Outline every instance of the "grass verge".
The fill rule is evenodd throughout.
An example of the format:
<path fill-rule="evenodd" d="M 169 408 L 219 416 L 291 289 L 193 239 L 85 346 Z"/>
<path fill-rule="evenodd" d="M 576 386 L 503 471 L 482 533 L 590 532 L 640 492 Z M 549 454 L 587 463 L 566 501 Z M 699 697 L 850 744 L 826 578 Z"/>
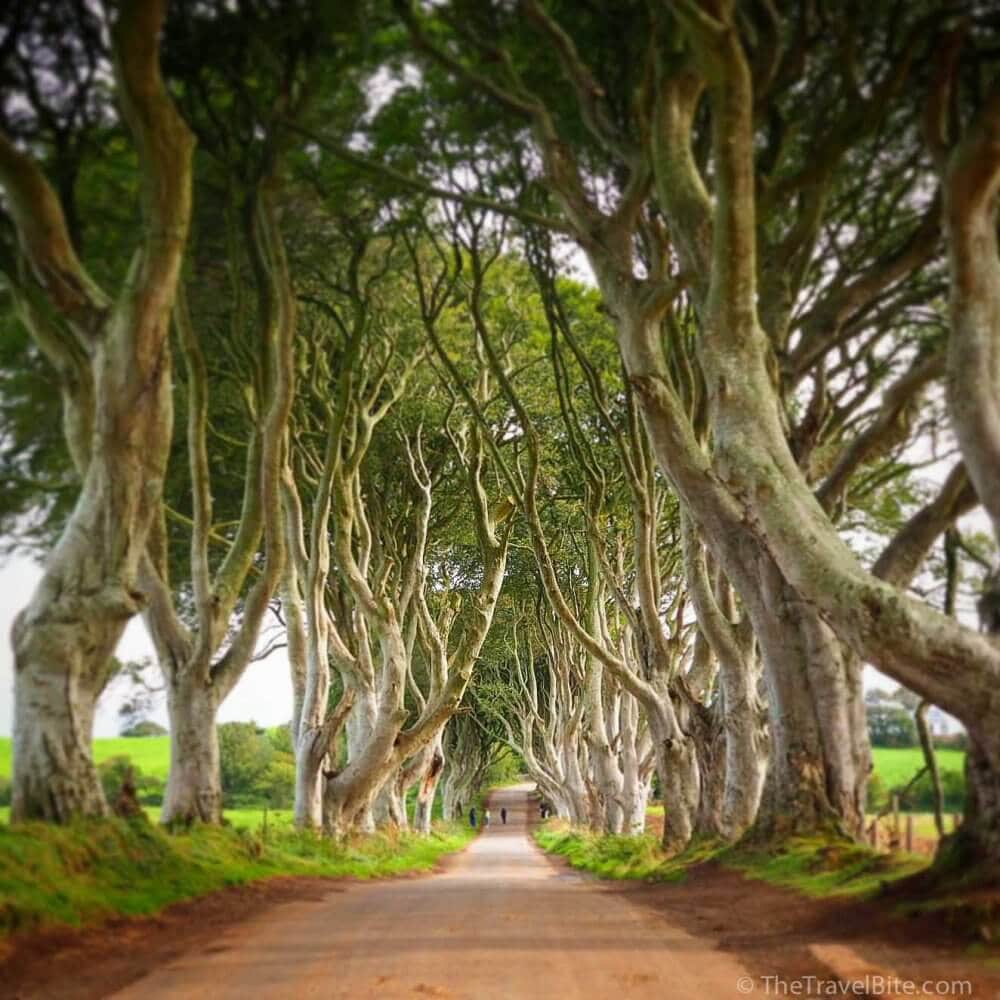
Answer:
<path fill-rule="evenodd" d="M 443 855 L 460 850 L 472 837 L 460 824 L 442 824 L 428 837 L 405 833 L 381 833 L 335 842 L 286 830 L 271 831 L 265 843 L 257 831 L 199 826 L 172 834 L 145 821 L 80 820 L 63 827 L 34 822 L 0 828 L 0 940 L 21 932 L 90 925 L 116 916 L 151 914 L 174 902 L 200 896 L 221 888 L 278 875 L 377 877 L 432 869 Z"/>
<path fill-rule="evenodd" d="M 601 835 L 573 828 L 560 821 L 549 821 L 536 830 L 535 838 L 543 849 L 566 857 L 572 866 L 607 878 L 661 881 L 680 881 L 691 866 L 710 860 L 737 870 L 748 876 L 815 896 L 845 895 L 862 897 L 877 893 L 885 884 L 914 875 L 928 865 L 928 859 L 914 855 L 878 853 L 862 845 L 816 837 L 791 838 L 772 850 L 762 851 L 705 841 L 696 842 L 678 856 L 666 856 L 653 835 L 629 836 Z"/>
<path fill-rule="evenodd" d="M 651 881 L 678 881 L 683 879 L 688 867 L 712 857 L 717 849 L 712 842 L 695 843 L 680 855 L 669 857 L 663 852 L 656 837 L 652 834 L 632 835 L 602 835 L 569 826 L 565 821 L 553 819 L 545 822 L 534 831 L 535 840 L 545 851 L 565 856 L 573 868 L 585 870 L 609 879 L 641 879 Z"/>

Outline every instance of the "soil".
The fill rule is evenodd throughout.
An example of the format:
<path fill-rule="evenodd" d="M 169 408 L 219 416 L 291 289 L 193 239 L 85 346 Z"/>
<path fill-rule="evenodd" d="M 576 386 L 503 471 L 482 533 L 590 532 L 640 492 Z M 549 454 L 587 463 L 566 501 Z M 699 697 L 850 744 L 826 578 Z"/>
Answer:
<path fill-rule="evenodd" d="M 273 879 L 171 907 L 155 918 L 116 921 L 90 931 L 22 937 L 0 970 L 0 997 L 43 998 L 275 997 L 365 997 L 518 998 L 732 998 L 747 994 L 747 981 L 758 995 L 781 994 L 773 976 L 792 986 L 783 995 L 818 995 L 818 982 L 836 979 L 832 967 L 817 957 L 816 946 L 842 945 L 862 962 L 905 980 L 971 981 L 973 992 L 937 994 L 1000 999 L 1000 970 L 942 931 L 930 918 L 901 919 L 884 903 L 810 899 L 710 864 L 693 869 L 682 884 L 608 883 L 571 870 L 560 860 L 542 855 L 527 834 L 536 811 L 524 788 L 496 792 L 491 804 L 495 823 L 437 875 L 374 882 L 292 878 Z M 508 825 L 498 823 L 500 806 L 508 806 Z"/>

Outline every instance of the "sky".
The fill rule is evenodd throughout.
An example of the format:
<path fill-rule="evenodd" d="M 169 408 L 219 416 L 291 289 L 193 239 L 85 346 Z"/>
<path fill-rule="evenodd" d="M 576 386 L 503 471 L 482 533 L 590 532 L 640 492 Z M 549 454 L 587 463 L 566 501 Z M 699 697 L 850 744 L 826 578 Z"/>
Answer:
<path fill-rule="evenodd" d="M 263 726 L 273 726 L 287 722 L 291 718 L 292 696 L 289 668 L 282 649 L 261 662 L 252 664 L 221 707 L 219 721 L 254 721 Z M 15 616 L 27 602 L 42 572 L 34 562 L 22 557 L 14 557 L 0 566 L 0 736 L 11 736 L 13 720 L 13 656 L 10 641 L 10 630 Z M 128 626 L 118 649 L 119 659 L 153 658 L 153 650 L 140 619 L 136 618 Z M 95 725 L 95 737 L 106 737 L 119 735 L 116 692 L 112 689 L 99 705 Z M 167 723 L 166 711 L 161 696 L 157 710 L 150 716 L 163 725 Z"/>

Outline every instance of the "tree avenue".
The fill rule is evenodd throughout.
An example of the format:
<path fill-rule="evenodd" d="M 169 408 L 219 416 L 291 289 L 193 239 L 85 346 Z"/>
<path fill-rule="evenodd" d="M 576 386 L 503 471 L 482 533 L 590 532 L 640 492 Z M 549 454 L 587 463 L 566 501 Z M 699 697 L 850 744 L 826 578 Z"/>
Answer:
<path fill-rule="evenodd" d="M 45 572 L 12 629 L 15 672 L 13 818 L 58 821 L 109 811 L 90 751 L 94 713 L 127 621 L 141 615 L 164 678 L 172 749 L 163 823 L 223 822 L 216 713 L 277 626 L 293 692 L 294 824 L 337 837 L 390 825 L 429 833 L 436 800 L 447 819 L 470 808 L 496 756 L 511 752 L 558 816 L 608 834 L 643 833 L 652 796 L 663 799 L 663 849 L 678 853 L 696 837 L 773 843 L 800 832 L 864 837 L 871 765 L 862 672 L 873 665 L 915 695 L 922 736 L 932 704 L 960 720 L 969 737 L 965 819 L 938 851 L 942 870 L 959 859 L 1000 875 L 1000 483 L 1000 251 L 997 244 L 1000 107 L 995 19 L 975 5 L 961 18 L 935 0 L 854 9 L 848 21 L 814 3 L 646 2 L 323 0 L 90 4 L 48 0 L 3 15 L 4 99 L 0 107 L 0 277 L 4 291 L 0 372 L 0 520 L 7 548 L 35 553 Z"/>

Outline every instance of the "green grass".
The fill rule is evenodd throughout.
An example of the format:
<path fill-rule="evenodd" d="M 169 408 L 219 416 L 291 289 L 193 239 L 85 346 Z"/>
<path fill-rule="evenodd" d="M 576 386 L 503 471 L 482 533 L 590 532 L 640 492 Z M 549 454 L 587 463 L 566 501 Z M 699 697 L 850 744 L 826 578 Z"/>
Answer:
<path fill-rule="evenodd" d="M 889 883 L 915 874 L 928 866 L 929 858 L 902 853 L 879 853 L 866 846 L 847 841 L 838 841 L 817 837 L 801 837 L 788 840 L 779 849 L 766 852 L 742 849 L 738 845 L 721 853 L 718 858 L 720 862 L 751 877 L 796 890 L 810 896 L 872 896 Z"/>
<path fill-rule="evenodd" d="M 264 810 L 261 806 L 256 808 L 226 809 L 224 815 L 225 819 L 233 828 L 256 831 L 263 826 Z M 267 809 L 268 829 L 278 831 L 292 829 L 293 814 L 291 809 Z M 161 810 L 161 806 L 144 806 L 144 811 L 148 819 L 154 824 L 158 822 Z M 10 817 L 10 807 L 2 806 L 0 810 L 0 824 L 8 824 Z"/>
<path fill-rule="evenodd" d="M 661 881 L 682 880 L 688 866 L 711 855 L 715 848 L 708 843 L 694 844 L 681 855 L 669 859 L 661 849 L 657 838 L 651 834 L 634 836 L 622 835 L 601 835 L 583 829 L 571 827 L 562 820 L 549 820 L 535 830 L 535 839 L 544 850 L 566 857 L 572 867 L 611 879 L 639 879 Z"/>
<path fill-rule="evenodd" d="M 170 753 L 169 736 L 160 736 L 125 738 L 126 737 L 95 739 L 93 745 L 95 762 L 99 763 L 115 756 L 128 756 L 143 774 L 165 780 L 169 769 Z M 12 770 L 12 741 L 10 737 L 0 737 L 0 777 L 10 777 Z"/>
<path fill-rule="evenodd" d="M 921 748 L 887 748 L 877 747 L 872 749 L 874 767 L 875 773 L 880 776 L 887 789 L 903 786 L 925 765 Z M 965 751 L 950 748 L 936 749 L 936 757 L 940 770 L 962 772 L 964 768 Z"/>
<path fill-rule="evenodd" d="M 183 833 L 169 833 L 145 821 L 79 820 L 63 828 L 39 822 L 0 828 L 0 937 L 23 931 L 94 924 L 115 916 L 152 914 L 171 902 L 195 897 L 218 889 L 276 875 L 349 876 L 367 878 L 431 869 L 444 854 L 463 848 L 473 836 L 462 824 L 440 825 L 429 838 L 413 834 L 383 833 L 355 838 L 343 843 L 271 828 L 267 840 L 243 830 L 197 826 Z"/>
<path fill-rule="evenodd" d="M 793 838 L 776 850 L 761 852 L 704 841 L 694 843 L 680 855 L 669 857 L 661 850 L 655 838 L 649 835 L 635 837 L 599 835 L 555 821 L 545 824 L 534 832 L 537 842 L 547 851 L 565 856 L 573 867 L 591 872 L 605 878 L 680 881 L 691 866 L 711 859 L 746 875 L 815 896 L 864 896 L 874 894 L 885 883 L 914 874 L 927 866 L 929 860 L 915 855 L 877 853 L 864 845 L 818 838 Z"/>

